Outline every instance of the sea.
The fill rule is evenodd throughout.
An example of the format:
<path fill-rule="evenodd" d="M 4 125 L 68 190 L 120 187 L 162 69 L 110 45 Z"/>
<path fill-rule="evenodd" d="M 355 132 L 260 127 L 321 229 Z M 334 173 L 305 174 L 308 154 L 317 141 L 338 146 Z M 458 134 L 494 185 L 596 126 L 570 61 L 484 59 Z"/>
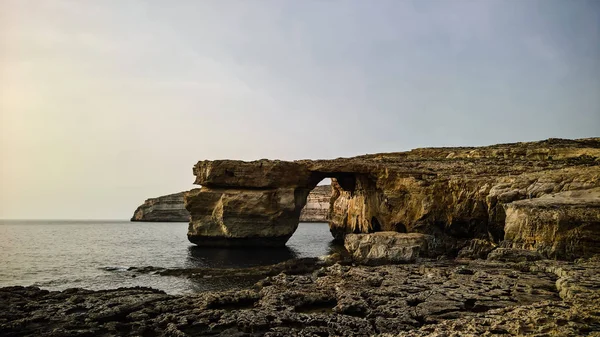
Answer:
<path fill-rule="evenodd" d="M 209 278 L 195 279 L 173 276 L 161 276 L 155 273 L 141 273 L 132 271 L 130 267 L 183 268 L 241 268 L 273 264 L 296 258 L 324 256 L 337 249 L 326 223 L 301 223 L 284 248 L 247 248 L 243 249 L 205 248 L 192 245 L 187 238 L 187 223 L 162 223 L 115 221 L 59 220 L 0 220 L 0 287 L 11 286 L 35 286 L 50 290 L 62 290 L 75 287 L 96 290 L 140 286 L 159 289 L 171 294 L 184 294 L 212 290 L 224 290 L 250 286 L 259 279 L 248 278 Z"/>

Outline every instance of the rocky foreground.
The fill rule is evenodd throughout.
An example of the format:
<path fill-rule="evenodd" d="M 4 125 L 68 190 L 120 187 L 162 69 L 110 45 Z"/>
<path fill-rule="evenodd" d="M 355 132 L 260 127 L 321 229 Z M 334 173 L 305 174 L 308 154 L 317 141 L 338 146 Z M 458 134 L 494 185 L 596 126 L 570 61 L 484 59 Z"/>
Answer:
<path fill-rule="evenodd" d="M 323 261 L 296 268 L 289 261 L 281 274 L 266 277 L 251 288 L 220 292 L 209 292 L 176 297 L 151 288 L 126 288 L 103 291 L 71 289 L 60 292 L 51 292 L 32 287 L 9 287 L 0 289 L 0 335 L 5 336 L 253 336 L 529 336 L 600 336 L 600 257 L 569 262 L 543 260 L 514 262 L 512 257 L 502 260 L 431 260 L 413 264 L 370 266 L 355 266 Z M 183 277 L 200 278 L 209 276 L 190 269 L 179 274 Z M 228 277 L 226 273 L 211 277 Z"/>

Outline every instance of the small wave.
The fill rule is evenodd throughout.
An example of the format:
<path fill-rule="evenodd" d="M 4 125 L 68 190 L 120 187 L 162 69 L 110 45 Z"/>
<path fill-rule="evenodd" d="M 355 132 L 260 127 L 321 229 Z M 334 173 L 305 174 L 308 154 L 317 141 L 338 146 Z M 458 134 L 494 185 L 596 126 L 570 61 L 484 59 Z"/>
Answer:
<path fill-rule="evenodd" d="M 79 283 L 84 281 L 85 280 L 80 278 L 70 279 L 59 278 L 57 279 L 47 280 L 43 281 L 39 281 L 32 284 L 32 286 L 41 288 L 54 287 L 61 286 L 69 284 L 74 284 Z"/>
<path fill-rule="evenodd" d="M 107 271 L 119 271 L 119 272 L 123 271 L 127 271 L 131 268 L 127 266 L 106 266 L 99 268 L 99 269 Z"/>
<path fill-rule="evenodd" d="M 47 281 L 42 281 L 31 284 L 31 286 L 43 288 L 44 287 L 55 286 L 64 284 L 64 281 L 62 280 L 51 280 Z"/>

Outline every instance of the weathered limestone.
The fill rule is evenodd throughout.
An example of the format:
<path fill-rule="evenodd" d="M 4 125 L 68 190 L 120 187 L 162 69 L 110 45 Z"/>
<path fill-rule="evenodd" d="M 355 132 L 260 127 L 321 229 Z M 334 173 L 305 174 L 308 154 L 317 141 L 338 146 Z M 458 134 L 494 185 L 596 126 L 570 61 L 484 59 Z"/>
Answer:
<path fill-rule="evenodd" d="M 190 225 L 188 236 L 190 241 L 196 244 L 206 246 L 283 246 L 298 226 L 300 209 L 303 205 L 296 204 L 295 192 L 293 188 L 285 188 L 261 190 L 255 189 L 225 189 L 204 187 L 200 189 L 194 189 L 186 194 L 186 207 L 192 215 L 192 224 L 200 224 L 196 226 Z"/>
<path fill-rule="evenodd" d="M 329 214 L 330 229 L 335 239 L 342 240 L 346 234 L 388 231 L 425 233 L 435 237 L 432 249 L 453 256 L 472 239 L 477 238 L 496 244 L 503 240 L 506 214 L 505 205 L 515 201 L 539 197 L 549 194 L 600 187 L 600 138 L 575 140 L 551 139 L 539 142 L 506 144 L 483 147 L 417 149 L 407 152 L 369 155 L 331 160 L 306 160 L 290 162 L 263 160 L 248 162 L 225 160 L 199 162 L 194 168 L 196 183 L 204 187 L 185 198 L 191 213 L 189 236 L 193 242 L 225 242 L 231 240 L 250 244 L 260 237 L 281 245 L 292 234 L 309 191 L 322 179 L 328 177 L 332 179 L 333 193 Z M 246 193 L 261 196 L 261 207 L 269 211 L 262 213 L 249 206 L 258 203 L 251 197 L 247 205 L 242 197 L 235 205 L 228 203 L 228 212 L 222 214 L 220 210 L 220 195 L 226 201 L 231 193 Z M 198 206 L 201 200 L 212 200 L 209 206 Z M 588 255 L 585 249 L 568 256 Z M 241 226 L 256 226 L 255 230 L 242 230 Z"/>
<path fill-rule="evenodd" d="M 195 184 L 210 187 L 250 188 L 259 189 L 266 189 L 307 185 L 311 173 L 306 166 L 296 162 L 290 162 L 275 160 L 266 160 L 248 162 L 233 160 L 199 161 L 193 168 L 193 172 L 196 177 Z M 311 188 L 315 186 L 319 182 L 316 182 Z"/>
<path fill-rule="evenodd" d="M 174 194 L 148 199 L 136 209 L 131 221 L 152 222 L 190 222 L 190 215 L 184 204 L 184 195 L 186 191 Z M 300 222 L 327 222 L 327 218 L 329 211 L 329 207 L 332 193 L 332 189 L 330 185 L 316 186 L 308 195 L 306 205 L 302 209 L 300 215 Z"/>
<path fill-rule="evenodd" d="M 515 248 L 528 249 L 534 249 L 548 257 L 561 257 L 570 258 L 600 254 L 600 188 L 594 188 L 585 190 L 570 191 L 547 195 L 535 199 L 516 201 L 505 206 L 506 214 L 505 236 L 503 245 Z"/>
<path fill-rule="evenodd" d="M 132 218 L 131 221 L 162 222 L 189 222 L 190 218 L 189 212 L 184 207 L 184 192 L 182 192 L 154 198 L 148 199 L 136 209 Z"/>
<path fill-rule="evenodd" d="M 370 265 L 413 262 L 418 258 L 427 256 L 429 243 L 432 239 L 429 235 L 414 233 L 382 232 L 377 232 L 370 234 L 350 234 L 346 235 L 344 245 L 347 250 L 351 255 L 353 260 L 359 263 Z"/>

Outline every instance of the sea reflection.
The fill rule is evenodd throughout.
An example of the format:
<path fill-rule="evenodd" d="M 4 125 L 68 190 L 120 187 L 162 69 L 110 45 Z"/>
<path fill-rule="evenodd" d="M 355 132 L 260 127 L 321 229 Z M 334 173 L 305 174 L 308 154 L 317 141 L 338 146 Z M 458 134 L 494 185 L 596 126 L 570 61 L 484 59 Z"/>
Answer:
<path fill-rule="evenodd" d="M 336 244 L 333 240 L 329 242 L 320 241 L 320 245 L 312 247 L 312 243 L 306 243 L 300 247 L 295 245 L 278 248 L 224 248 L 188 246 L 187 268 L 244 268 L 270 265 L 296 258 L 325 255 L 344 251 L 343 245 Z M 228 276 L 228 277 L 188 278 L 188 288 L 183 292 L 195 292 L 211 290 L 224 290 L 236 288 L 250 287 L 265 276 L 252 276 L 234 277 Z"/>
<path fill-rule="evenodd" d="M 210 247 L 188 246 L 188 260 L 189 268 L 244 268 L 275 264 L 299 257 L 300 255 L 297 251 L 289 247 L 273 248 L 218 248 Z"/>
<path fill-rule="evenodd" d="M 343 246 L 334 243 L 327 223 L 301 223 L 296 231 L 284 247 L 278 248 L 274 248 L 248 247 L 244 248 L 240 247 L 218 248 L 214 247 L 204 247 L 193 245 L 189 246 L 186 263 L 186 268 L 244 268 L 275 264 L 296 258 L 311 257 L 317 257 L 334 253 L 344 249 Z"/>

